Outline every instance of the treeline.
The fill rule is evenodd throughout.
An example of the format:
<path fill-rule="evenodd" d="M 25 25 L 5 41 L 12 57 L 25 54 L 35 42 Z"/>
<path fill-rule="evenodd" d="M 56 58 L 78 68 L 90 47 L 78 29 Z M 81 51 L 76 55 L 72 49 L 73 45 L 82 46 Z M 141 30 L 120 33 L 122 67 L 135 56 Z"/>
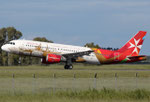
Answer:
<path fill-rule="evenodd" d="M 94 42 L 90 42 L 92 43 L 87 43 L 83 46 L 93 48 L 98 48 L 108 50 L 113 50 L 114 51 L 120 49 L 118 48 L 106 47 L 101 47 L 97 44 L 94 44 Z"/>
<path fill-rule="evenodd" d="M 41 60 L 42 59 L 28 56 L 23 56 L 12 54 L 5 52 L 0 49 L 0 61 L 0 66 L 5 66 L 20 65 L 28 65 L 37 64 L 41 64 Z M 17 30 L 13 27 L 8 27 L 6 28 L 1 28 L 0 31 L 0 48 L 1 48 L 2 45 L 12 40 L 15 40 L 21 38 L 23 34 L 19 31 Z M 39 41 L 50 42 L 52 43 L 53 41 L 48 40 L 44 37 L 40 38 L 42 37 L 37 37 L 32 40 Z"/>
<path fill-rule="evenodd" d="M 12 40 L 19 39 L 22 35 L 22 33 L 14 28 L 15 27 L 6 27 L 8 28 L 4 28 L 0 29 L 0 47 L 5 43 Z M 16 65 L 17 61 L 18 63 L 19 56 L 6 53 L 7 52 L 3 52 L 0 48 L 0 65 L 5 65 L 3 66 L 12 65 L 13 62 L 13 65 Z"/>

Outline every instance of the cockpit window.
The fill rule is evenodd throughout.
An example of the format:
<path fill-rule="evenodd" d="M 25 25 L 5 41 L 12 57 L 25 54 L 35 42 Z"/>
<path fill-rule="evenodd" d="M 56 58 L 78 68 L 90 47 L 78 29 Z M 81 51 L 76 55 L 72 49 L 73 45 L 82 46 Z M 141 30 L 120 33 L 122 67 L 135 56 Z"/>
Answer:
<path fill-rule="evenodd" d="M 8 42 L 7 44 L 15 45 L 15 43 L 13 42 Z"/>
<path fill-rule="evenodd" d="M 5 43 L 7 44 L 11 43 L 9 42 Z"/>

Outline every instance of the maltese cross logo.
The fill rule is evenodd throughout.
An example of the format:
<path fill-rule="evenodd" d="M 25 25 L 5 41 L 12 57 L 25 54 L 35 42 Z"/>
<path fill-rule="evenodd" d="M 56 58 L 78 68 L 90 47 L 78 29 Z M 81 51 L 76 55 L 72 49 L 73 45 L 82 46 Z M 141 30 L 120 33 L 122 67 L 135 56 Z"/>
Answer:
<path fill-rule="evenodd" d="M 140 50 L 142 46 L 143 45 L 139 45 L 137 44 L 141 41 L 139 40 L 141 39 L 137 40 L 134 38 L 134 40 L 135 44 L 134 44 L 130 42 L 128 43 L 130 43 L 130 47 L 128 48 L 134 48 L 133 52 L 132 53 L 136 52 L 138 55 L 138 52 L 139 54 L 138 49 Z"/>

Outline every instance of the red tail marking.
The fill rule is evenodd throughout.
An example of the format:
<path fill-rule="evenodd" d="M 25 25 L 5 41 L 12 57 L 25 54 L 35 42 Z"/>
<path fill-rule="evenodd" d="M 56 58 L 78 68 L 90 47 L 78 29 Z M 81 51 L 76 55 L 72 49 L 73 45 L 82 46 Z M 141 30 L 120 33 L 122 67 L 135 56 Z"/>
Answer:
<path fill-rule="evenodd" d="M 140 50 L 142 46 L 144 40 L 144 36 L 145 36 L 147 32 L 143 31 L 139 31 L 136 35 L 127 42 L 122 48 L 117 51 L 122 52 L 123 52 L 127 54 L 128 55 L 136 56 L 139 55 Z"/>

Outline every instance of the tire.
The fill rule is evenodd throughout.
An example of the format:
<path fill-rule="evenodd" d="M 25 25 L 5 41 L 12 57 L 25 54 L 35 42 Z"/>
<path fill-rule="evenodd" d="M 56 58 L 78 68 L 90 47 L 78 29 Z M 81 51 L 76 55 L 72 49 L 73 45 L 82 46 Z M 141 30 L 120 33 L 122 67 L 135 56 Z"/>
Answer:
<path fill-rule="evenodd" d="M 69 67 L 70 66 L 66 65 L 65 64 L 64 69 L 69 69 Z"/>
<path fill-rule="evenodd" d="M 66 65 L 65 64 L 64 69 L 73 69 L 73 66 L 71 65 Z"/>
<path fill-rule="evenodd" d="M 73 65 L 69 65 L 69 69 L 73 69 Z"/>

